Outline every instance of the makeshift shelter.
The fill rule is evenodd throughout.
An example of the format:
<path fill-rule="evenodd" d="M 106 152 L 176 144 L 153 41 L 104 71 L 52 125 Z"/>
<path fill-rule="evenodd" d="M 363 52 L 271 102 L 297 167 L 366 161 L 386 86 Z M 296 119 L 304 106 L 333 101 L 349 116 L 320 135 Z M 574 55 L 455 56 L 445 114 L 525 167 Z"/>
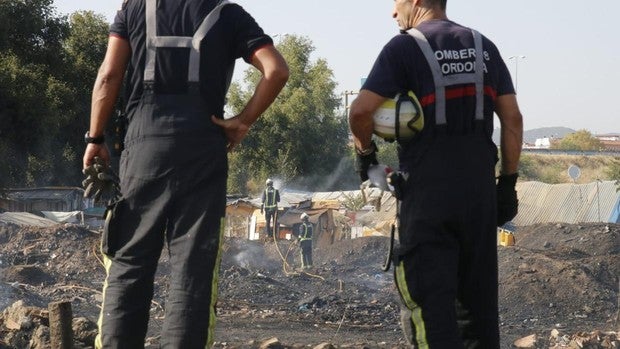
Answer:
<path fill-rule="evenodd" d="M 41 188 L 33 188 L 5 189 L 0 197 L 0 210 L 8 212 L 23 212 L 38 213 L 42 211 L 67 212 L 72 211 L 79 211 L 89 206 L 82 196 L 84 192 L 82 188 L 74 187 L 43 187 Z"/>
<path fill-rule="evenodd" d="M 253 218 L 253 214 L 256 209 L 255 204 L 250 200 L 246 198 L 242 198 L 236 199 L 229 200 L 226 207 L 225 236 L 229 237 L 246 238 L 250 238 L 251 225 L 254 220 Z"/>

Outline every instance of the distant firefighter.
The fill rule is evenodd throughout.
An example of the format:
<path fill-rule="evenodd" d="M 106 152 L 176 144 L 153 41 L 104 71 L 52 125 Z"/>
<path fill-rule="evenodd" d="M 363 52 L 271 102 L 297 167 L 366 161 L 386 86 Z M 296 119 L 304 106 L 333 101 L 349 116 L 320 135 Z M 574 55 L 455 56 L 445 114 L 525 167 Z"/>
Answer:
<path fill-rule="evenodd" d="M 266 223 L 266 233 L 269 238 L 273 237 L 274 232 L 277 227 L 277 212 L 278 208 L 277 204 L 280 200 L 279 190 L 273 187 L 273 181 L 270 179 L 266 179 L 266 189 L 263 191 L 261 209 L 261 215 L 264 211 Z M 273 228 L 271 223 L 273 222 Z"/>
<path fill-rule="evenodd" d="M 309 221 L 309 217 L 307 213 L 302 213 L 301 217 L 302 223 L 300 227 L 298 233 L 297 238 L 299 242 L 301 251 L 301 268 L 306 269 L 313 267 L 312 256 L 312 245 L 313 225 Z"/>

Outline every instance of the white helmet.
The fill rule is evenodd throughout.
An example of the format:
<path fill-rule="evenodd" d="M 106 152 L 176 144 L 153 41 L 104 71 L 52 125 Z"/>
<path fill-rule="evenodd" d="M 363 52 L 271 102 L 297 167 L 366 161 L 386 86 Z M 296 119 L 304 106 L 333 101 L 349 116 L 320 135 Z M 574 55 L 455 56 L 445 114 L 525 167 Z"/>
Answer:
<path fill-rule="evenodd" d="M 409 91 L 407 95 L 398 93 L 395 98 L 385 101 L 376 112 L 373 117 L 374 125 L 374 133 L 387 141 L 402 140 L 409 140 L 424 128 L 424 115 L 420 104 L 417 98 L 413 92 Z"/>
<path fill-rule="evenodd" d="M 307 215 L 304 211 L 304 213 L 302 213 L 300 218 L 301 218 L 302 221 L 309 219 L 308 213 Z"/>
<path fill-rule="evenodd" d="M 270 185 L 274 183 L 273 182 L 269 177 L 266 181 L 266 185 Z"/>

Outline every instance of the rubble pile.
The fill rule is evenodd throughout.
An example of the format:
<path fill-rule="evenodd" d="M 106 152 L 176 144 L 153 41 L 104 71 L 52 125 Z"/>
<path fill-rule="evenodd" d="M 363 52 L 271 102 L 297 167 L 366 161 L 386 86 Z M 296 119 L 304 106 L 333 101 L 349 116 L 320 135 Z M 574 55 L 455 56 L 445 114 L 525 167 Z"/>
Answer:
<path fill-rule="evenodd" d="M 24 301 L 20 300 L 3 310 L 0 316 L 0 348 L 20 348 L 41 349 L 50 348 L 49 314 L 47 310 L 37 307 L 24 305 Z M 72 320 L 73 344 L 73 349 L 92 348 L 97 332 L 97 328 L 95 323 L 83 317 L 77 317 Z"/>
<path fill-rule="evenodd" d="M 384 237 L 366 237 L 335 242 L 330 247 L 314 251 L 314 269 L 298 270 L 300 260 L 298 246 L 288 241 L 252 241 L 228 238 L 224 242 L 217 309 L 216 348 L 406 348 L 398 323 L 400 301 L 393 285 L 392 272 L 381 272 L 389 240 Z M 548 224 L 519 228 L 515 235 L 517 245 L 508 247 L 499 246 L 500 280 L 500 305 L 502 348 L 619 348 L 618 292 L 620 271 L 620 226 L 609 224 L 567 225 Z M 21 227 L 0 222 L 0 349 L 49 348 L 49 302 L 71 301 L 73 316 L 74 348 L 91 348 L 95 336 L 104 272 L 98 250 L 99 233 L 78 225 L 62 224 L 51 227 Z M 164 250 L 157 275 L 146 348 L 156 348 L 163 319 L 169 267 L 167 254 Z"/>

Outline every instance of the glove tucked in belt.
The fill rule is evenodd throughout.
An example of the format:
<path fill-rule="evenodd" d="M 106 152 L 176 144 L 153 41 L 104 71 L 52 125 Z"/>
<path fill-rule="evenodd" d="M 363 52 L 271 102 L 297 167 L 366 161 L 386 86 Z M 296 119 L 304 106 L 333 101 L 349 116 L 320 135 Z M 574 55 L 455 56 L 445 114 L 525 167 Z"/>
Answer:
<path fill-rule="evenodd" d="M 357 173 L 358 171 L 361 181 L 363 182 L 369 179 L 368 174 L 369 167 L 372 165 L 378 165 L 376 154 L 378 150 L 374 141 L 372 140 L 371 145 L 368 149 L 361 151 L 356 148 L 356 160 L 355 167 Z"/>
<path fill-rule="evenodd" d="M 507 175 L 499 175 L 496 187 L 497 195 L 497 225 L 500 226 L 513 219 L 518 213 L 518 204 L 517 193 L 515 189 L 518 173 Z"/>
<path fill-rule="evenodd" d="M 103 160 L 98 157 L 94 157 L 94 163 L 87 167 L 81 172 L 87 177 L 83 180 L 82 185 L 85 189 L 84 194 L 84 198 L 93 198 L 97 202 L 103 198 L 105 200 L 110 200 L 120 196 L 119 178 L 114 172 Z"/>

